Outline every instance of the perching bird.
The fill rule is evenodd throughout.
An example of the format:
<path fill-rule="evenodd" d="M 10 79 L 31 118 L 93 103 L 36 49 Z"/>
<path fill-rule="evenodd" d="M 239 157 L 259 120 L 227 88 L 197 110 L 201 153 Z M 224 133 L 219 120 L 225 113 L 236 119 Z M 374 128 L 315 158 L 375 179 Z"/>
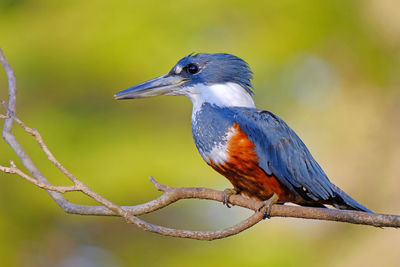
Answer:
<path fill-rule="evenodd" d="M 208 54 L 204 53 L 190 55 L 181 59 L 172 69 L 169 73 L 119 92 L 115 95 L 115 99 L 134 99 L 162 95 L 177 96 L 181 95 L 186 96 L 193 102 L 193 108 L 191 120 L 193 137 L 197 148 L 205 161 L 218 172 L 227 178 L 232 184 L 235 189 L 225 189 L 224 194 L 224 203 L 229 207 L 229 195 L 240 193 L 264 201 L 265 211 L 265 217 L 269 216 L 271 204 L 289 202 L 306 206 L 323 207 L 327 204 L 340 209 L 356 210 L 368 212 L 372 212 L 352 198 L 332 183 L 301 140 L 296 134 L 282 119 L 268 111 L 257 109 L 252 98 L 253 93 L 251 81 L 252 73 L 247 63 L 234 55 L 223 53 Z"/>

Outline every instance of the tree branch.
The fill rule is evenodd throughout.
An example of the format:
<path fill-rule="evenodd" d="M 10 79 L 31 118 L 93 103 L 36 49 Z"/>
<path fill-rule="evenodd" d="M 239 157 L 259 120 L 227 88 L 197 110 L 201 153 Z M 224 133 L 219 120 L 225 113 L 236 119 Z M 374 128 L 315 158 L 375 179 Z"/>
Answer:
<path fill-rule="evenodd" d="M 153 177 L 149 178 L 156 188 L 163 193 L 160 197 L 149 202 L 134 206 L 120 206 L 108 200 L 91 189 L 67 170 L 55 157 L 49 149 L 38 131 L 25 125 L 16 115 L 16 96 L 17 88 L 14 73 L 0 48 L 0 61 L 7 75 L 9 84 L 9 98 L 8 103 L 2 102 L 7 111 L 7 115 L 0 115 L 0 119 L 5 120 L 2 136 L 8 145 L 13 149 L 25 168 L 29 171 L 30 175 L 23 172 L 12 161 L 10 167 L 0 166 L 0 171 L 10 174 L 16 174 L 31 183 L 47 191 L 56 203 L 67 213 L 85 215 L 119 216 L 143 230 L 169 236 L 205 240 L 211 240 L 223 238 L 237 234 L 251 227 L 263 219 L 263 210 L 259 210 L 262 202 L 235 195 L 230 197 L 230 203 L 254 211 L 254 214 L 245 220 L 229 228 L 213 231 L 194 231 L 175 229 L 152 224 L 137 217 L 163 208 L 179 200 L 186 199 L 203 199 L 223 202 L 223 192 L 206 188 L 184 187 L 174 188 L 159 183 Z M 371 214 L 357 211 L 353 211 L 280 205 L 273 205 L 270 213 L 271 217 L 291 217 L 346 222 L 356 224 L 362 224 L 380 227 L 400 227 L 400 216 L 395 215 Z M 13 120 L 17 123 L 24 131 L 33 136 L 50 162 L 56 166 L 74 185 L 68 186 L 54 186 L 45 178 L 37 168 L 18 142 L 12 132 Z M 78 191 L 88 196 L 98 202 L 100 206 L 77 205 L 70 202 L 61 195 L 73 191 Z"/>

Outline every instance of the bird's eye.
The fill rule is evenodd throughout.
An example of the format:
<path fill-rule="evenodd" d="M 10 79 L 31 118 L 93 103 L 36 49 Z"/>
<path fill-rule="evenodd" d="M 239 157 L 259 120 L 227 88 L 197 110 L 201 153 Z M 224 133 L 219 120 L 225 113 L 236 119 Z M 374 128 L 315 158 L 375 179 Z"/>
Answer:
<path fill-rule="evenodd" d="M 188 72 L 188 73 L 192 74 L 196 74 L 199 70 L 198 66 L 194 64 L 188 64 L 186 67 L 186 68 Z"/>

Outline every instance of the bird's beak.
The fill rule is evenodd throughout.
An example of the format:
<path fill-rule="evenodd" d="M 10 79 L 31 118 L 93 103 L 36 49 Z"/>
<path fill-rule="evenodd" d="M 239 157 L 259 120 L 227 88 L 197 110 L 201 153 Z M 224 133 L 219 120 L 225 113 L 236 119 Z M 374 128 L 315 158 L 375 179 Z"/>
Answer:
<path fill-rule="evenodd" d="M 172 92 L 177 89 L 182 85 L 190 79 L 185 78 L 175 75 L 166 74 L 161 76 L 160 76 L 151 80 L 144 82 L 122 91 L 114 95 L 115 99 L 119 100 L 124 99 L 130 99 L 143 98 L 167 94 Z"/>

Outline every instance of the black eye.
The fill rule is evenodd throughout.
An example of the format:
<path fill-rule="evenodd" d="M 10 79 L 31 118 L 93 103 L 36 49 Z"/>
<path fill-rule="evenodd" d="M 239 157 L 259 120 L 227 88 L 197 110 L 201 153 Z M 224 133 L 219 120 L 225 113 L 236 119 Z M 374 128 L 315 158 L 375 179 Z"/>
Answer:
<path fill-rule="evenodd" d="M 188 64 L 186 67 L 186 68 L 188 72 L 188 73 L 192 74 L 196 74 L 199 70 L 198 66 L 194 64 Z"/>

